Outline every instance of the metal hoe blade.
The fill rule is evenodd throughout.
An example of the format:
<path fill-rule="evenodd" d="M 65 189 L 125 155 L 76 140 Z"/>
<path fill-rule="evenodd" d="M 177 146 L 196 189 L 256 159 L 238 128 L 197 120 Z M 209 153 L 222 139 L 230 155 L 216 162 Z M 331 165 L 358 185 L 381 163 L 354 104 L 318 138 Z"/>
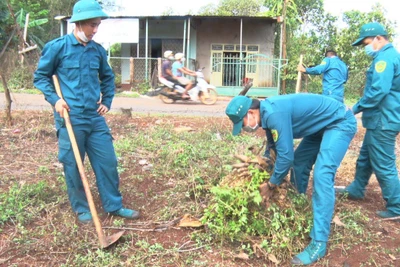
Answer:
<path fill-rule="evenodd" d="M 104 249 L 109 247 L 118 241 L 125 232 L 126 231 L 121 231 L 109 236 L 104 236 L 104 240 L 101 240 L 104 242 L 101 242 L 101 248 Z"/>

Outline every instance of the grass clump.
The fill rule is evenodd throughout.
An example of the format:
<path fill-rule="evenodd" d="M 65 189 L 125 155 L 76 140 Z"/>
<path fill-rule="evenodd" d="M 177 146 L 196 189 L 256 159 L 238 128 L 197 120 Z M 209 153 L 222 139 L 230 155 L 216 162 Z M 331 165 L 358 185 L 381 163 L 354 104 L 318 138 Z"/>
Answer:
<path fill-rule="evenodd" d="M 28 223 L 29 221 L 40 214 L 40 211 L 44 209 L 46 205 L 56 200 L 57 194 L 49 187 L 45 181 L 39 181 L 38 183 L 21 185 L 16 183 L 11 186 L 8 191 L 0 194 L 0 225 L 2 225 L 9 221 L 22 224 Z"/>

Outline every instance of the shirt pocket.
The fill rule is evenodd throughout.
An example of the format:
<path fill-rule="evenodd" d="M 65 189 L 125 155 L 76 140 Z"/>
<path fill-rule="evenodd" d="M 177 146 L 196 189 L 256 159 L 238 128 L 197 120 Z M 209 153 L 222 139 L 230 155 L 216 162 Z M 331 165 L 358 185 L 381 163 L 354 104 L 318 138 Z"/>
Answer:
<path fill-rule="evenodd" d="M 95 83 L 95 84 L 99 84 L 99 72 L 100 66 L 99 62 L 93 61 L 95 62 L 90 62 L 90 79 L 94 79 L 91 81 Z"/>
<path fill-rule="evenodd" d="M 66 71 L 66 75 L 70 81 L 74 81 L 75 84 L 79 84 L 80 71 L 79 68 L 79 61 L 67 61 L 64 63 L 64 67 Z"/>

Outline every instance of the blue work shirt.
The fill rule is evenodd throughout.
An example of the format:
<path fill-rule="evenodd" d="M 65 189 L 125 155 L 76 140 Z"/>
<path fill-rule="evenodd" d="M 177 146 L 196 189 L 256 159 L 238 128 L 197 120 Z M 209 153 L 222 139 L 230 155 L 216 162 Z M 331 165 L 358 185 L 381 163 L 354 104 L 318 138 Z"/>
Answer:
<path fill-rule="evenodd" d="M 400 131 L 400 53 L 394 48 L 392 44 L 387 44 L 375 55 L 372 63 L 366 74 L 366 82 L 364 90 L 364 95 L 352 108 L 355 114 L 362 112 L 362 122 L 364 127 L 368 129 L 376 129 Z"/>
<path fill-rule="evenodd" d="M 272 97 L 266 99 L 260 102 L 260 108 L 261 124 L 263 129 L 271 131 L 277 154 L 274 172 L 271 177 L 270 181 L 274 184 L 281 184 L 284 178 L 292 166 L 294 159 L 294 154 L 293 139 L 301 138 L 318 133 L 325 128 L 335 122 L 344 119 L 347 109 L 344 104 L 332 98 L 315 94 L 291 94 Z"/>
<path fill-rule="evenodd" d="M 177 77 L 181 77 L 183 76 L 181 71 L 178 69 L 180 69 L 184 66 L 183 65 L 180 61 L 175 61 L 172 65 L 172 71 L 173 75 Z"/>
<path fill-rule="evenodd" d="M 34 74 L 34 83 L 35 87 L 42 91 L 47 100 L 53 107 L 60 98 L 57 94 L 53 84 L 52 75 L 57 75 L 64 99 L 70 108 L 70 113 L 71 117 L 77 115 L 83 118 L 89 118 L 98 115 L 99 101 L 109 109 L 115 93 L 114 74 L 107 61 L 107 57 L 105 49 L 99 44 L 94 41 L 89 41 L 85 46 L 78 42 L 78 41 L 72 33 L 51 41 L 45 45 L 37 69 Z M 55 112 L 56 119 L 59 118 L 59 114 Z"/>
<path fill-rule="evenodd" d="M 332 57 L 328 57 L 324 58 L 320 65 L 311 68 L 307 68 L 305 73 L 313 75 L 318 75 L 323 74 L 323 79 L 322 83 L 323 87 L 323 91 L 322 94 L 328 96 L 332 97 L 341 102 L 345 101 L 344 100 L 344 85 L 348 78 L 348 70 L 346 64 L 336 56 Z"/>

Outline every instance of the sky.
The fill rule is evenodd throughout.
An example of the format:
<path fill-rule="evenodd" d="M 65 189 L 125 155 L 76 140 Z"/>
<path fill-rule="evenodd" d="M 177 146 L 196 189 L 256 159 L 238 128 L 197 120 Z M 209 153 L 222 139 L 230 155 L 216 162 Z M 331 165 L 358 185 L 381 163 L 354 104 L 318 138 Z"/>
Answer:
<path fill-rule="evenodd" d="M 119 1 L 122 6 L 126 7 L 125 12 L 132 13 L 130 14 L 145 16 L 160 15 L 171 7 L 174 11 L 174 14 L 179 15 L 184 15 L 191 11 L 195 13 L 202 7 L 210 3 L 218 4 L 220 0 L 146 0 L 139 8 L 136 1 L 128 0 L 114 0 L 117 2 Z M 372 6 L 377 3 L 381 3 L 383 7 L 387 10 L 387 15 L 390 20 L 397 21 L 399 28 L 400 26 L 400 19 L 398 19 L 398 13 L 400 9 L 400 1 L 396 0 L 324 0 L 324 5 L 325 11 L 337 16 L 340 16 L 343 12 L 351 10 L 358 10 L 364 12 L 370 11 Z M 397 31 L 398 38 L 394 42 L 395 46 L 400 49 L 400 27 Z"/>

